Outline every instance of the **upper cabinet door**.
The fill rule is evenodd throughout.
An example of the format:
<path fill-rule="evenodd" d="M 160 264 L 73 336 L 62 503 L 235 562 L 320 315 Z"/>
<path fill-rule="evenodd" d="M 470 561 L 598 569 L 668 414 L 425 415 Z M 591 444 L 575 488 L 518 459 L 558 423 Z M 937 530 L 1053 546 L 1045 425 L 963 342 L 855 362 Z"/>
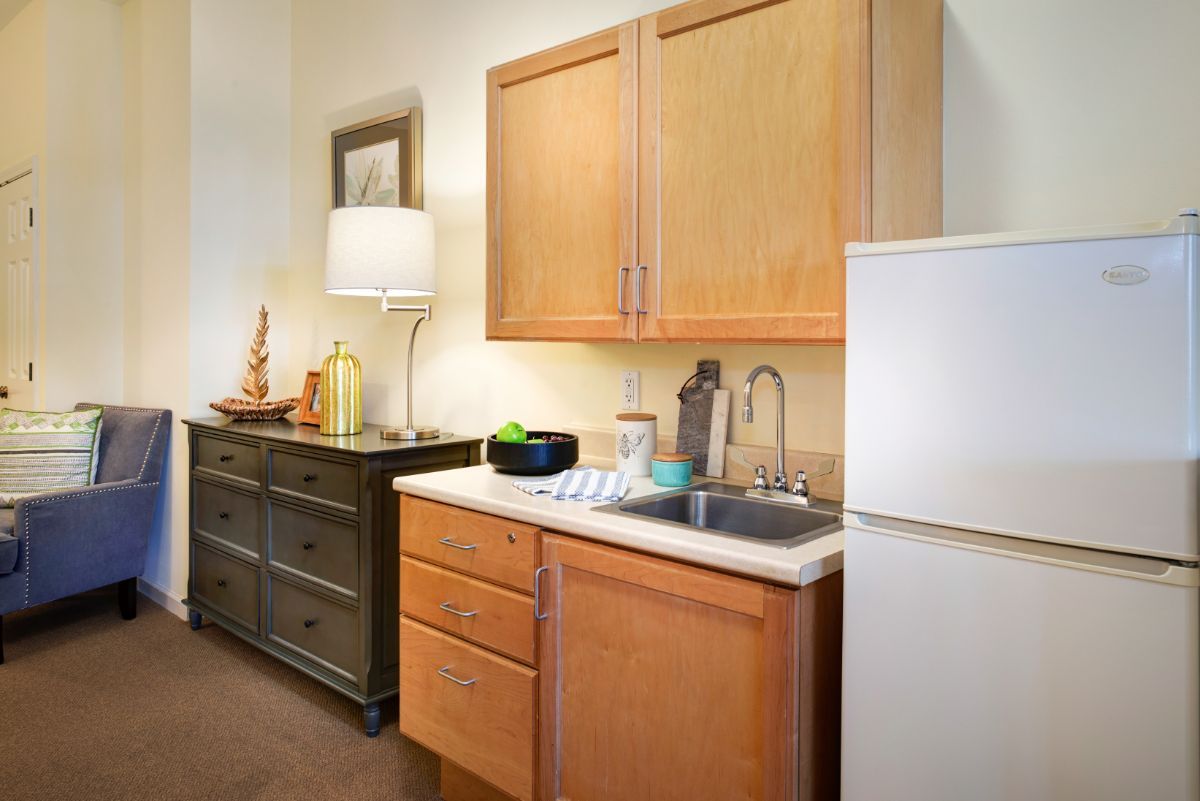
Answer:
<path fill-rule="evenodd" d="M 869 28 L 863 2 L 820 0 L 700 0 L 641 18 L 639 71 L 640 263 L 644 265 L 641 341 L 834 342 L 844 341 L 844 243 L 870 239 L 868 212 L 869 113 Z"/>
<path fill-rule="evenodd" d="M 635 341 L 637 336 L 637 316 L 633 311 L 633 283 L 636 264 L 636 140 L 637 22 L 632 22 L 488 71 L 487 288 L 487 338 L 586 341 Z"/>

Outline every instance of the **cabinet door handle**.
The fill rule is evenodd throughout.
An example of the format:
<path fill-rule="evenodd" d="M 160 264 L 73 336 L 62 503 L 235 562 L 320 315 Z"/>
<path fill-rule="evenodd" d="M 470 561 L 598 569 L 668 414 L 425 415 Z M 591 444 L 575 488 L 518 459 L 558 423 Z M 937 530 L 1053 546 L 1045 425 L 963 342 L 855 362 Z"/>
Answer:
<path fill-rule="evenodd" d="M 307 483 L 316 480 L 317 476 L 314 474 L 305 473 L 302 478 L 303 481 Z"/>
<path fill-rule="evenodd" d="M 534 594 L 534 616 L 537 621 L 548 619 L 548 614 L 544 614 L 540 612 L 541 589 L 541 575 L 551 569 L 547 566 L 541 566 L 535 571 Z"/>
<path fill-rule="evenodd" d="M 478 610 L 474 611 L 466 612 L 456 609 L 452 606 L 451 602 L 447 601 L 442 603 L 439 605 L 442 610 L 463 618 L 469 618 L 478 615 Z"/>
<path fill-rule="evenodd" d="M 219 461 L 223 463 L 228 462 L 233 460 L 233 454 L 223 454 L 219 456 Z"/>
<path fill-rule="evenodd" d="M 451 675 L 449 671 L 452 666 L 448 665 L 437 670 L 437 674 L 461 686 L 469 686 L 474 684 L 478 680 L 474 678 L 465 680 L 463 680 Z"/>
<path fill-rule="evenodd" d="M 222 587 L 222 588 L 227 586 L 226 581 L 223 579 L 218 579 L 216 583 L 218 587 Z"/>
<path fill-rule="evenodd" d="M 311 550 L 314 546 L 315 545 L 311 542 L 303 542 L 302 546 L 304 550 Z"/>
<path fill-rule="evenodd" d="M 227 519 L 230 517 L 229 516 L 228 512 L 221 511 L 218 515 L 220 519 Z"/>
<path fill-rule="evenodd" d="M 635 282 L 635 307 L 638 314 L 645 314 L 649 312 L 643 307 L 643 294 L 642 290 L 643 280 L 643 274 L 648 271 L 647 265 L 638 265 L 636 269 Z"/>
<path fill-rule="evenodd" d="M 624 305 L 624 297 L 625 277 L 628 272 L 630 272 L 630 268 L 626 266 L 621 266 L 618 270 L 617 305 L 619 314 L 628 316 L 629 312 Z"/>
<path fill-rule="evenodd" d="M 306 629 L 316 625 L 317 621 L 314 619 L 305 619 L 303 624 Z"/>
<path fill-rule="evenodd" d="M 479 546 L 475 544 L 469 545 L 463 545 L 454 542 L 447 536 L 437 540 L 442 544 L 461 550 L 474 550 Z"/>

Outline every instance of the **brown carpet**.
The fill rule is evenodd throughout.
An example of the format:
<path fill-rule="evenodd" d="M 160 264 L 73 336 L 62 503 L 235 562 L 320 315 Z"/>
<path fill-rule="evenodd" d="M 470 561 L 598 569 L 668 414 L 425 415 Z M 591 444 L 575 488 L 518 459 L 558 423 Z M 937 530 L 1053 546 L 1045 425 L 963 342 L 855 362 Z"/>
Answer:
<path fill-rule="evenodd" d="M 330 799 L 430 801 L 437 798 L 437 758 L 398 734 L 396 700 L 384 703 L 380 736 L 370 740 L 361 731 L 361 707 L 211 624 L 197 631 L 143 597 L 136 621 L 121 620 L 113 588 L 4 616 L 6 664 L 0 666 L 0 798 L 10 801 L 29 799 L 146 799 L 156 801 L 179 799 Z"/>

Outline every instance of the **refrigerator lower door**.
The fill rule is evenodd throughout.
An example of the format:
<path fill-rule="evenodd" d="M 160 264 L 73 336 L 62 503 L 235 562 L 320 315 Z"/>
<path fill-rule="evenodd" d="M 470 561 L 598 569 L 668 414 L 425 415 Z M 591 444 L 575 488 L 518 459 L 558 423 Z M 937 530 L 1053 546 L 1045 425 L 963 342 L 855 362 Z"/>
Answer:
<path fill-rule="evenodd" d="M 842 784 L 844 801 L 1131 801 L 1195 801 L 1200 798 L 1200 597 L 1194 569 L 1152 564 L 1141 578 L 1135 562 L 1127 566 L 1086 550 L 1073 567 L 1060 550 L 990 548 L 969 533 L 938 540 L 939 528 L 904 525 L 891 533 L 877 517 L 867 525 L 851 514 L 846 527 L 844 609 Z"/>

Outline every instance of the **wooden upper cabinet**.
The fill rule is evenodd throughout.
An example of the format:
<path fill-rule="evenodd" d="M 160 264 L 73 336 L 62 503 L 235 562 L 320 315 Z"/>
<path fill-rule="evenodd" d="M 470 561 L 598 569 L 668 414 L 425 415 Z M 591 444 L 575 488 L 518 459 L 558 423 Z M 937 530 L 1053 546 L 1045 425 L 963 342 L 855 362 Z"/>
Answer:
<path fill-rule="evenodd" d="M 637 322 L 632 310 L 632 270 L 636 265 L 635 136 L 637 25 L 636 21 L 488 71 L 488 213 L 487 338 L 586 341 L 634 341 Z"/>
<path fill-rule="evenodd" d="M 842 343 L 845 330 L 845 242 L 937 236 L 941 233 L 941 0 L 694 0 L 587 39 L 506 65 L 489 72 L 489 337 L 581 340 Z M 636 268 L 620 282 L 618 267 Z"/>

